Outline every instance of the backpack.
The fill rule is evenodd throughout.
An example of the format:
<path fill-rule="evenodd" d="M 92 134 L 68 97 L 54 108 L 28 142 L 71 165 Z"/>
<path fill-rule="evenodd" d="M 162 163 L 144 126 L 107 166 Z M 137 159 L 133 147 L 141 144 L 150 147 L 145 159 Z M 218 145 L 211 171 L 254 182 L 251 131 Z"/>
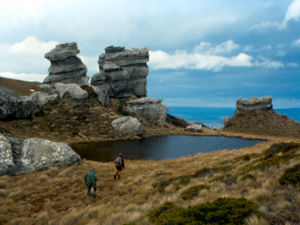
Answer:
<path fill-rule="evenodd" d="M 115 166 L 120 167 L 122 166 L 122 161 L 121 157 L 118 156 L 115 160 Z"/>

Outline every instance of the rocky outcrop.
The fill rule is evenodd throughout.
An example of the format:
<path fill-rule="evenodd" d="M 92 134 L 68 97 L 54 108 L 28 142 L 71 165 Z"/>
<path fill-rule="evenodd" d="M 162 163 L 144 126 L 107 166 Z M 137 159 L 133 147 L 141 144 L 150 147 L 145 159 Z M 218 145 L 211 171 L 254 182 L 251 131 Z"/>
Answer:
<path fill-rule="evenodd" d="M 140 97 L 145 97 L 147 93 L 146 86 L 146 78 L 148 74 L 148 68 L 147 63 L 149 60 L 149 56 L 148 49 L 135 49 L 127 50 L 123 47 L 118 47 L 110 46 L 105 49 L 105 54 L 101 54 L 98 61 L 100 73 L 94 75 L 91 81 L 91 84 L 97 86 L 106 91 L 110 97 L 119 98 L 129 97 L 133 95 Z"/>
<path fill-rule="evenodd" d="M 201 132 L 202 130 L 202 125 L 200 124 L 192 124 L 188 126 L 184 129 L 187 131 L 194 132 Z"/>
<path fill-rule="evenodd" d="M 77 43 L 73 42 L 72 43 L 68 43 L 56 45 L 56 47 L 49 52 L 45 54 L 45 58 L 51 61 L 51 65 L 48 70 L 49 74 L 42 83 L 55 83 L 59 82 L 66 83 L 71 83 L 84 84 L 88 83 L 88 77 L 86 77 L 87 70 L 86 66 L 82 63 L 81 59 L 76 56 L 80 51 L 77 46 Z"/>
<path fill-rule="evenodd" d="M 166 119 L 168 108 L 161 104 L 162 100 L 163 99 L 157 99 L 145 97 L 146 98 L 142 98 L 134 100 L 128 101 L 127 104 L 128 110 L 132 113 L 136 114 L 142 117 L 148 117 L 152 119 L 165 121 Z"/>
<path fill-rule="evenodd" d="M 260 109 L 261 110 L 267 111 L 271 111 L 273 110 L 272 101 L 272 96 L 268 96 L 264 97 L 260 97 L 244 98 L 238 98 L 237 102 L 236 103 L 236 109 L 235 114 L 237 114 L 243 111 L 252 111 Z"/>
<path fill-rule="evenodd" d="M 53 142 L 47 140 L 36 138 L 24 139 L 26 140 L 11 138 L 7 138 L 0 134 L 0 175 L 7 174 L 16 174 L 28 172 L 35 170 L 44 170 L 56 166 L 68 166 L 72 164 L 80 161 L 80 157 L 72 148 L 67 145 L 63 143 Z"/>
<path fill-rule="evenodd" d="M 34 108 L 34 104 L 32 100 L 25 97 L 21 97 L 17 96 L 10 90 L 4 88 L 0 88 L 0 119 L 21 119 L 30 117 L 32 112 Z"/>
<path fill-rule="evenodd" d="M 129 135 L 139 135 L 143 132 L 141 124 L 137 119 L 129 116 L 125 116 L 120 118 L 119 118 L 112 121 L 112 127 L 117 130 L 123 133 L 125 133 Z"/>

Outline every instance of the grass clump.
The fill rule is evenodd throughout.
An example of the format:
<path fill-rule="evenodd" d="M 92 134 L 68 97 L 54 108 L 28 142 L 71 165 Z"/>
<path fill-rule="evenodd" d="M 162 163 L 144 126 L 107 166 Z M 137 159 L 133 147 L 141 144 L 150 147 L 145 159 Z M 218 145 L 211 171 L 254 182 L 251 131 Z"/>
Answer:
<path fill-rule="evenodd" d="M 282 185 L 286 185 L 290 184 L 295 185 L 299 185 L 300 183 L 300 164 L 298 164 L 290 168 L 286 169 L 286 170 L 282 176 L 280 177 L 279 182 Z"/>
<path fill-rule="evenodd" d="M 177 190 L 178 188 L 179 190 L 180 186 L 188 184 L 190 181 L 192 176 L 190 175 L 181 175 L 183 176 L 174 177 L 167 180 L 164 180 L 154 183 L 152 186 L 155 190 L 161 193 L 163 193 L 165 192 L 165 188 L 169 185 L 173 183 Z"/>
<path fill-rule="evenodd" d="M 208 202 L 194 206 L 191 206 L 186 209 L 175 205 L 174 203 L 167 202 L 158 208 L 151 211 L 148 215 L 151 222 L 158 225 L 170 225 L 168 224 L 177 225 L 187 224 L 192 225 L 212 224 L 225 225 L 234 225 L 245 224 L 244 220 L 248 217 L 253 214 L 258 214 L 257 205 L 254 203 L 243 198 L 219 198 L 212 202 Z"/>
<path fill-rule="evenodd" d="M 201 190 L 206 189 L 210 189 L 210 186 L 206 185 L 196 185 L 198 186 L 194 186 L 189 188 L 183 192 L 181 194 L 181 198 L 184 200 L 189 200 L 195 197 L 196 196 L 198 196 L 198 194 Z"/>

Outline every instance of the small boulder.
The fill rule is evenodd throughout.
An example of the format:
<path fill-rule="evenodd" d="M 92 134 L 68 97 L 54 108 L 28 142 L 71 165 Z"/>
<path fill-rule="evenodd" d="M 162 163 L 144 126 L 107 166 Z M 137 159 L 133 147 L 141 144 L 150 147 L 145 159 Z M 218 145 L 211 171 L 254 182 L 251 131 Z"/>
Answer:
<path fill-rule="evenodd" d="M 258 110 L 269 111 L 273 111 L 272 98 L 272 96 L 264 96 L 266 97 L 261 97 L 243 98 L 238 98 L 237 102 L 236 103 L 236 109 L 235 114 L 237 114 L 243 111 L 251 111 Z"/>
<path fill-rule="evenodd" d="M 193 124 L 188 126 L 184 129 L 187 131 L 194 132 L 201 132 L 202 130 L 202 125 L 200 124 Z"/>
<path fill-rule="evenodd" d="M 71 98 L 78 99 L 84 99 L 88 98 L 88 94 L 87 91 L 83 90 L 79 85 L 72 83 L 68 84 L 60 83 L 56 83 L 54 86 L 55 89 L 59 96 L 59 98 L 65 98 L 66 96 L 70 96 Z"/>
<path fill-rule="evenodd" d="M 13 159 L 13 155 L 10 142 L 6 137 L 1 134 L 0 135 L 0 175 L 2 174 L 6 174 L 11 169 L 15 166 Z"/>
<path fill-rule="evenodd" d="M 123 133 L 125 133 L 131 135 L 141 135 L 143 131 L 142 128 L 141 123 L 135 118 L 129 116 L 125 116 L 120 118 L 119 118 L 112 121 L 112 127 L 117 130 L 118 130 Z"/>

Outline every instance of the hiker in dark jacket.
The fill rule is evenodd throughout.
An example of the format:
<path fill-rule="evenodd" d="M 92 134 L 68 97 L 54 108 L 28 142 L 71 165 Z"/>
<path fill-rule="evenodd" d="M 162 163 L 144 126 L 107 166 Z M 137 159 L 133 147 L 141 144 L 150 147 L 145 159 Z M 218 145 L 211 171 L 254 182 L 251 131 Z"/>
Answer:
<path fill-rule="evenodd" d="M 114 173 L 114 178 L 115 180 L 118 176 L 118 179 L 120 179 L 121 172 L 124 167 L 125 170 L 125 166 L 124 159 L 122 153 L 120 153 L 116 158 L 114 161 L 115 162 L 116 170 L 117 170 L 115 174 Z"/>
<path fill-rule="evenodd" d="M 97 176 L 95 172 L 95 169 L 93 168 L 91 168 L 91 170 L 85 174 L 84 179 L 84 181 L 87 187 L 87 196 L 88 200 L 90 196 L 91 187 L 93 187 L 95 196 L 96 194 L 96 186 Z"/>

